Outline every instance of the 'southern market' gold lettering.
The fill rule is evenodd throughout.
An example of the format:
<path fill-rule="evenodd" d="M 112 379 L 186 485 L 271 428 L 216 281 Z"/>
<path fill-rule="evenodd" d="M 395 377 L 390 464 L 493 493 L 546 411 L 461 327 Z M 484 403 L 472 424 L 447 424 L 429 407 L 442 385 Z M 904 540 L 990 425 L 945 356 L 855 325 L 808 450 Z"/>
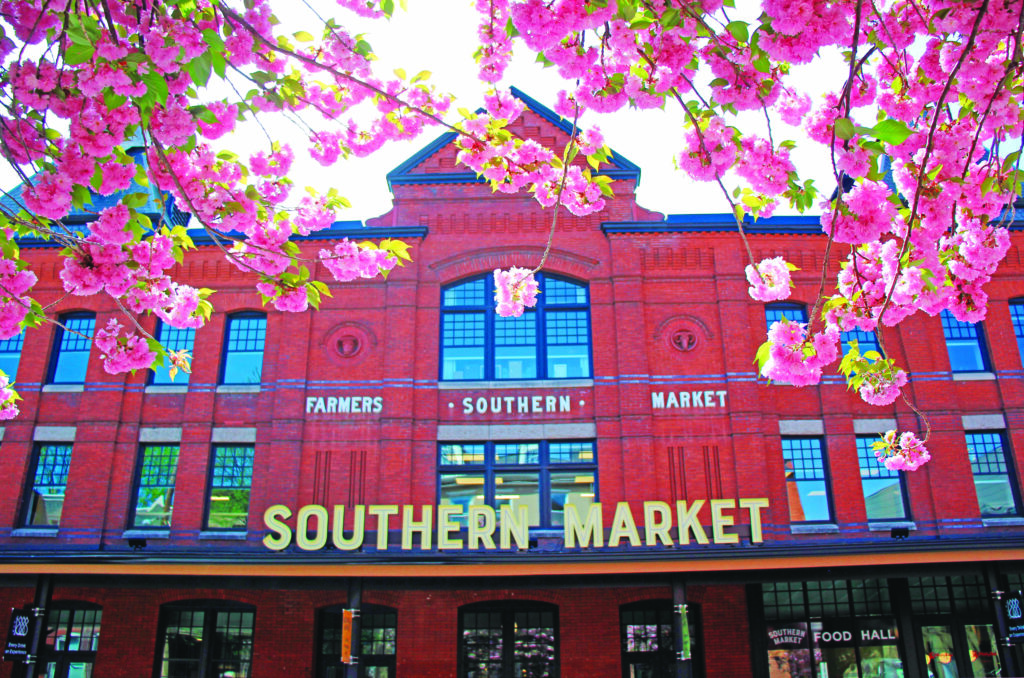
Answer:
<path fill-rule="evenodd" d="M 376 551 L 389 549 L 389 532 L 393 529 L 400 531 L 399 548 L 413 551 L 418 536 L 418 547 L 423 550 L 439 549 L 444 551 L 510 549 L 529 549 L 529 512 L 526 506 L 503 505 L 498 513 L 491 506 L 431 505 L 359 505 L 353 506 L 335 505 L 330 513 L 326 507 L 314 504 L 303 506 L 295 513 L 295 530 L 286 523 L 292 516 L 291 508 L 279 504 L 268 507 L 264 513 L 264 523 L 269 533 L 263 537 L 264 546 L 273 551 L 285 550 L 293 540 L 300 550 L 315 551 L 326 547 L 328 537 L 339 551 L 356 551 L 364 546 L 368 517 L 376 521 Z M 684 501 L 677 501 L 674 513 L 669 503 L 658 501 L 642 502 L 643 524 L 638 526 L 630 502 L 617 502 L 607 533 L 607 547 L 617 548 L 625 540 L 630 547 L 687 546 L 693 540 L 698 544 L 738 544 L 741 536 L 733 529 L 745 510 L 750 528 L 750 543 L 763 542 L 762 513 L 770 505 L 767 497 Z M 602 503 L 596 502 L 587 506 L 583 514 L 575 504 L 565 505 L 563 536 L 565 549 L 605 548 L 605 518 Z M 699 516 L 706 504 L 710 515 L 711 540 Z M 346 513 L 350 510 L 352 526 L 346 537 Z"/>

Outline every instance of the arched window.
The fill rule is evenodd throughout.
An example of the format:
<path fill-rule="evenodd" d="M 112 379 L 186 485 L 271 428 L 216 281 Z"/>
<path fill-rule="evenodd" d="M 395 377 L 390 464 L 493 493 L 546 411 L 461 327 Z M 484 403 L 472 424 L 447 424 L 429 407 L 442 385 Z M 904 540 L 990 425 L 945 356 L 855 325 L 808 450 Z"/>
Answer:
<path fill-rule="evenodd" d="M 228 316 L 226 324 L 220 383 L 227 385 L 257 385 L 261 384 L 266 330 L 266 315 L 258 312 L 242 312 Z"/>
<path fill-rule="evenodd" d="M 552 604 L 530 601 L 488 602 L 466 605 L 459 609 L 459 655 L 458 678 L 482 678 L 488 676 L 514 676 L 528 678 L 557 678 L 559 674 L 558 643 L 558 607 Z"/>
<path fill-rule="evenodd" d="M 672 602 L 668 600 L 646 600 L 620 606 L 620 623 L 622 655 L 622 678 L 674 678 L 677 658 Z M 691 669 L 690 676 L 697 678 L 704 675 L 699 606 L 691 603 L 686 606 L 688 654 Z"/>
<path fill-rule="evenodd" d="M 249 605 L 228 601 L 182 601 L 162 606 L 158 639 L 155 677 L 164 678 L 248 678 L 251 672 L 255 607 Z"/>
<path fill-rule="evenodd" d="M 790 302 L 778 302 L 765 305 L 766 323 L 769 330 L 774 322 L 780 321 L 783 317 L 790 322 L 807 323 L 808 319 L 806 305 Z M 863 355 L 870 351 L 881 352 L 876 333 L 857 329 L 841 332 L 842 356 L 850 350 L 852 340 L 857 342 L 859 352 Z"/>
<path fill-rule="evenodd" d="M 353 655 L 358 658 L 359 678 L 395 678 L 397 653 L 397 610 L 389 607 L 369 604 L 363 604 L 360 609 L 360 635 L 358 645 L 353 647 Z M 343 678 L 345 674 L 345 665 L 341 663 L 342 615 L 345 605 L 337 605 L 322 609 L 319 614 L 318 626 L 319 630 L 317 662 L 317 678 Z"/>
<path fill-rule="evenodd" d="M 157 340 L 169 351 L 186 350 L 191 355 L 193 351 L 195 335 L 195 328 L 176 328 L 160 320 L 155 335 Z M 186 386 L 189 381 L 189 374 L 179 369 L 172 380 L 169 372 L 170 361 L 165 358 L 163 365 L 149 371 L 149 383 L 156 385 L 173 385 Z"/>
<path fill-rule="evenodd" d="M 588 378 L 592 376 L 590 348 L 591 344 L 589 292 L 585 284 L 539 273 L 537 277 L 541 292 L 535 308 L 526 310 L 520 318 L 504 318 L 496 315 L 493 295 L 494 285 L 492 276 L 477 277 L 452 284 L 442 290 L 441 362 L 440 379 L 445 380 L 504 380 Z"/>
<path fill-rule="evenodd" d="M 84 384 L 86 376 L 89 356 L 95 325 L 95 314 L 90 312 L 81 312 L 62 315 L 54 339 L 54 346 L 51 356 L 47 382 L 51 384 Z"/>
<path fill-rule="evenodd" d="M 44 643 L 40 651 L 38 666 L 39 675 L 49 678 L 74 678 L 91 676 L 99 642 L 102 608 L 94 603 L 71 601 L 53 602 L 47 613 Z"/>

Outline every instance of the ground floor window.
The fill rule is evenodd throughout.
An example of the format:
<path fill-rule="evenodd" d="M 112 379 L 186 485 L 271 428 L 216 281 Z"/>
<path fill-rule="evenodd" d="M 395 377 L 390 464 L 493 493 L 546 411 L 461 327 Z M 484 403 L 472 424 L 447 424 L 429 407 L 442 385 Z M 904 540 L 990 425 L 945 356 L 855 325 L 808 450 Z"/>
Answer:
<path fill-rule="evenodd" d="M 37 676 L 49 678 L 91 678 L 99 641 L 102 610 L 99 606 L 88 603 L 55 603 L 47 614 L 45 637 L 37 665 Z"/>
<path fill-rule="evenodd" d="M 356 658 L 360 678 L 395 678 L 397 650 L 397 611 L 389 607 L 373 605 L 362 605 L 360 612 L 360 640 L 358 648 L 353 648 L 353 654 Z M 318 673 L 319 678 L 344 678 L 346 665 L 341 662 L 342 648 L 342 617 L 345 606 L 337 605 L 320 611 Z"/>
<path fill-rule="evenodd" d="M 162 608 L 158 651 L 158 669 L 156 675 L 160 678 L 249 678 L 251 669 L 253 644 L 254 606 L 222 601 L 167 604 Z"/>
<path fill-rule="evenodd" d="M 992 604 L 989 592 L 982 576 L 963 575 L 948 577 L 920 577 L 908 579 L 908 585 L 919 650 L 923 653 L 926 675 L 935 678 L 950 678 L 954 676 L 1004 676 L 998 649 L 998 639 L 992 616 Z"/>
<path fill-rule="evenodd" d="M 462 606 L 459 616 L 459 678 L 557 678 L 559 673 L 557 636 L 558 618 L 557 606 L 538 602 L 490 602 Z"/>
<path fill-rule="evenodd" d="M 620 609 L 620 629 L 621 633 L 623 678 L 674 678 L 677 660 L 673 603 L 669 600 L 649 600 L 623 605 Z M 704 675 L 700 637 L 700 609 L 696 604 L 687 604 L 687 628 L 684 643 L 690 665 L 690 677 L 697 678 Z"/>

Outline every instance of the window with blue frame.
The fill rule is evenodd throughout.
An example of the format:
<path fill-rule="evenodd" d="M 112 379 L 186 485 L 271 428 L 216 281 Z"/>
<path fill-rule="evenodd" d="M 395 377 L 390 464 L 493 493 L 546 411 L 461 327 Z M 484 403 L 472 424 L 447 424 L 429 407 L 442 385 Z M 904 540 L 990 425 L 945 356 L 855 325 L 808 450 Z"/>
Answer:
<path fill-rule="evenodd" d="M 15 382 L 23 346 L 24 334 L 24 330 L 18 334 L 8 339 L 4 339 L 0 340 L 0 369 L 7 376 L 9 383 Z"/>
<path fill-rule="evenodd" d="M 206 527 L 210 529 L 243 530 L 247 528 L 252 478 L 254 451 L 253 446 L 238 446 L 218 445 L 213 448 Z"/>
<path fill-rule="evenodd" d="M 1023 365 L 1024 363 L 1024 299 L 1015 299 L 1010 302 L 1009 307 L 1011 319 L 1020 357 Z"/>
<path fill-rule="evenodd" d="M 89 355 L 95 326 L 95 313 L 74 313 L 61 316 L 59 320 L 63 327 L 58 325 L 54 340 L 54 352 L 52 353 L 47 382 L 53 384 L 84 384 L 87 371 Z"/>
<path fill-rule="evenodd" d="M 870 436 L 859 436 L 856 441 L 862 486 L 868 521 L 904 520 L 908 518 L 906 492 L 901 472 L 888 469 L 877 458 L 874 452 L 873 443 L 880 439 Z"/>
<path fill-rule="evenodd" d="M 31 479 L 23 506 L 23 525 L 33 527 L 50 527 L 55 528 L 59 526 L 65 497 L 72 451 L 72 446 L 68 444 L 41 443 L 36 445 L 34 465 Z"/>
<path fill-rule="evenodd" d="M 941 315 L 941 321 L 950 363 L 951 372 L 984 372 L 990 370 L 990 365 L 980 323 L 973 323 L 963 322 L 957 319 L 947 310 L 942 310 Z"/>
<path fill-rule="evenodd" d="M 587 285 L 539 273 L 536 277 L 541 291 L 535 309 L 527 309 L 520 318 L 502 318 L 495 313 L 492 276 L 477 277 L 450 285 L 442 290 L 441 365 L 441 380 L 562 379 L 591 377 L 591 344 L 589 296 Z"/>
<path fill-rule="evenodd" d="M 230 385 L 257 385 L 261 383 L 266 330 L 266 315 L 261 313 L 248 312 L 230 315 L 227 319 L 225 340 L 220 383 Z"/>
<path fill-rule="evenodd" d="M 171 525 L 179 451 L 179 447 L 175 445 L 146 445 L 141 448 L 137 467 L 135 500 L 132 512 L 131 528 L 169 528 Z"/>
<path fill-rule="evenodd" d="M 455 504 L 463 507 L 463 513 L 452 519 L 465 526 L 470 506 L 487 505 L 498 511 L 507 504 L 517 514 L 522 507 L 526 507 L 530 526 L 544 528 L 564 526 L 564 510 L 567 505 L 573 505 L 581 516 L 586 514 L 591 504 L 595 501 L 597 464 L 594 443 L 590 441 L 535 441 L 531 442 L 445 443 L 439 444 L 439 504 Z"/>
<path fill-rule="evenodd" d="M 832 519 L 831 506 L 822 439 L 814 437 L 782 437 L 782 443 L 784 470 L 791 522 L 826 522 Z"/>
<path fill-rule="evenodd" d="M 156 338 L 167 351 L 186 350 L 191 355 L 193 350 L 195 334 L 194 328 L 177 328 L 160 321 L 157 328 Z M 170 361 L 165 357 L 164 365 L 157 367 L 150 372 L 150 383 L 156 385 L 187 385 L 189 381 L 189 374 L 181 370 L 177 371 L 172 381 L 169 371 Z"/>
<path fill-rule="evenodd" d="M 1006 441 L 1004 432 L 1000 431 L 990 432 L 969 432 L 965 434 L 968 453 L 971 464 L 981 516 L 1010 516 L 1019 514 L 1019 505 L 1011 466 L 1006 451 Z"/>
<path fill-rule="evenodd" d="M 805 306 L 801 304 L 786 302 L 766 304 L 765 309 L 766 326 L 769 330 L 774 323 L 781 321 L 784 317 L 788 322 L 807 323 L 807 311 Z"/>

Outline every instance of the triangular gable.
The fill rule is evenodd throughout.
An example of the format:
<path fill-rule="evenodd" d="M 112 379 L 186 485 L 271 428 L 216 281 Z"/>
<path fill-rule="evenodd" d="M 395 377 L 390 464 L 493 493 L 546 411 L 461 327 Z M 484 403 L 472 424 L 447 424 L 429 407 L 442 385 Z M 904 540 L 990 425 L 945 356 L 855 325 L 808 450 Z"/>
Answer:
<path fill-rule="evenodd" d="M 454 132 L 448 132 L 440 136 L 386 175 L 390 189 L 399 184 L 474 183 L 486 183 L 485 179 L 478 177 L 475 172 L 454 162 L 459 149 L 453 144 L 458 135 Z M 563 134 L 567 137 L 572 131 L 572 123 L 513 86 L 510 93 L 524 103 L 527 108 L 517 121 L 508 127 L 517 133 L 535 138 L 550 147 L 554 144 L 554 134 Z M 610 162 L 602 165 L 597 174 L 608 176 L 614 179 L 631 179 L 639 182 L 640 168 L 620 154 L 612 152 Z"/>

